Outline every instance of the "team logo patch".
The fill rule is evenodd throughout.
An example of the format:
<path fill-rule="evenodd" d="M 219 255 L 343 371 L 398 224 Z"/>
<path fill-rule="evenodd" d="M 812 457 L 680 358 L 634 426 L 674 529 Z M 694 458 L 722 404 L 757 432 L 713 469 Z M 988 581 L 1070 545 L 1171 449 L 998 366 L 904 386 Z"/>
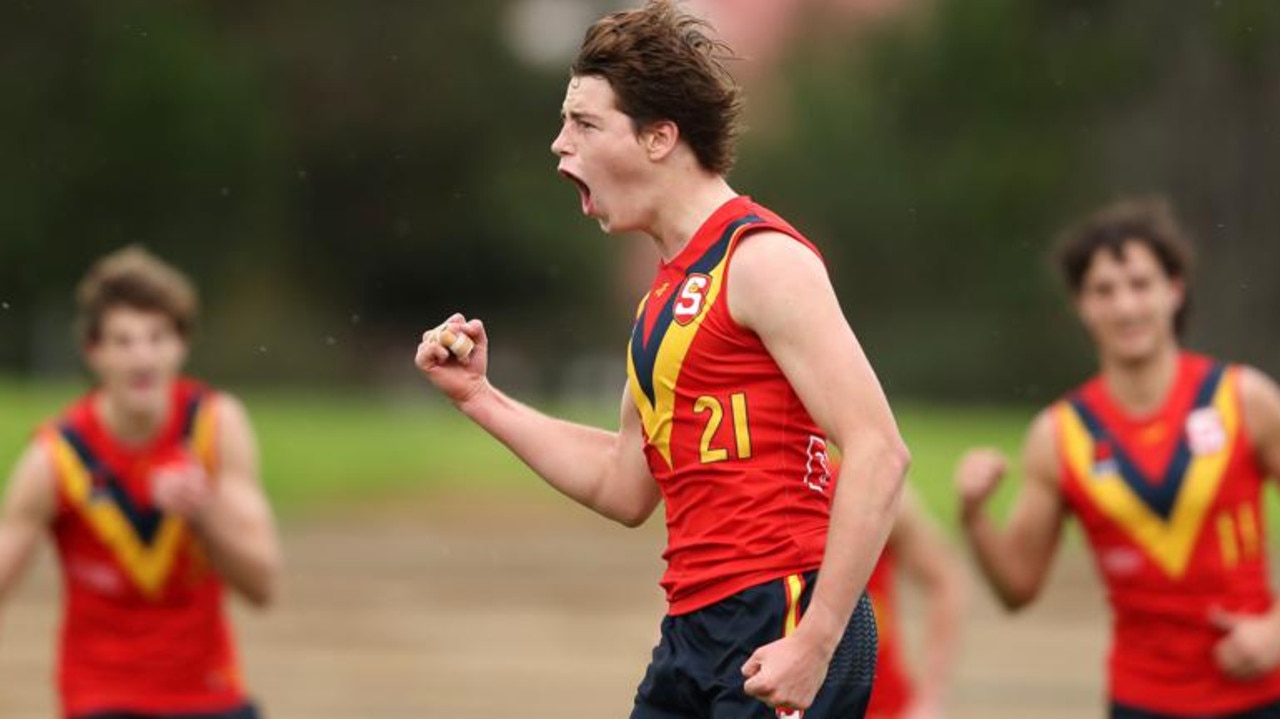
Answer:
<path fill-rule="evenodd" d="M 706 303 L 706 294 L 711 285 L 712 278 L 705 274 L 695 273 L 688 276 L 683 283 L 674 301 L 673 310 L 673 319 L 682 326 L 690 324 L 702 311 Z"/>
<path fill-rule="evenodd" d="M 1119 466 L 1114 454 L 1114 450 L 1111 443 L 1106 440 L 1099 440 L 1094 444 L 1093 476 L 1100 479 L 1109 477 L 1119 474 Z"/>
<path fill-rule="evenodd" d="M 776 709 L 776 715 L 777 719 L 803 719 L 804 713 L 802 710 L 794 709 L 785 709 L 780 707 Z"/>
<path fill-rule="evenodd" d="M 1227 442 L 1227 433 L 1221 416 L 1215 407 L 1204 407 L 1191 412 L 1188 416 L 1186 422 L 1186 433 L 1189 448 L 1193 455 L 1199 456 L 1217 453 L 1225 449 Z"/>
<path fill-rule="evenodd" d="M 809 488 L 820 493 L 824 493 L 830 484 L 831 474 L 826 440 L 820 437 L 810 436 L 807 451 L 806 473 L 804 481 Z"/>

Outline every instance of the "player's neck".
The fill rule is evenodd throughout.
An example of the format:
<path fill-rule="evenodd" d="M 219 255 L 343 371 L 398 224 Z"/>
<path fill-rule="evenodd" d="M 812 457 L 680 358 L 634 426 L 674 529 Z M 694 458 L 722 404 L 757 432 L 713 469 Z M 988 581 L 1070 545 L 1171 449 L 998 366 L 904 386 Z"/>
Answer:
<path fill-rule="evenodd" d="M 1102 377 L 1113 400 L 1127 413 L 1134 416 L 1148 416 L 1161 408 L 1178 375 L 1180 350 L 1176 344 L 1171 343 L 1150 356 L 1139 361 L 1127 361 L 1103 358 L 1102 365 Z"/>
<path fill-rule="evenodd" d="M 127 446 L 137 446 L 145 444 L 158 434 L 168 414 L 169 402 L 167 398 L 157 407 L 146 410 L 131 410 L 106 392 L 101 392 L 98 396 L 94 408 L 99 421 L 112 438 Z"/>
<path fill-rule="evenodd" d="M 687 173 L 664 185 L 662 196 L 655 204 L 654 216 L 645 232 L 654 239 L 664 260 L 669 261 L 678 255 L 693 237 L 696 232 L 716 210 L 737 195 L 722 176 L 697 172 Z"/>

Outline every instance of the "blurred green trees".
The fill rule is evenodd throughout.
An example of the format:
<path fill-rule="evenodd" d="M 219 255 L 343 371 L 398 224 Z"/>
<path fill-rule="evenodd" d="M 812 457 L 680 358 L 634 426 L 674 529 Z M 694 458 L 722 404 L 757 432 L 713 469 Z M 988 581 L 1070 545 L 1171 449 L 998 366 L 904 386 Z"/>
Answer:
<path fill-rule="evenodd" d="M 455 308 L 485 316 L 508 348 L 505 372 L 546 388 L 564 379 L 564 354 L 593 349 L 620 358 L 629 307 L 614 301 L 618 244 L 578 216 L 573 190 L 555 177 L 548 147 L 556 129 L 566 70 L 525 66 L 507 46 L 507 3 L 153 3 L 137 0 L 29 2 L 0 10 L 0 312 L 0 369 L 56 373 L 73 365 L 68 325 L 70 288 L 92 258 L 124 243 L 141 242 L 188 269 L 202 285 L 207 309 L 197 368 L 218 377 L 300 382 L 381 379 L 405 371 L 418 332 Z M 1168 192 L 1201 242 L 1203 268 L 1191 338 L 1198 347 L 1280 370 L 1280 290 L 1273 278 L 1280 267 L 1280 6 L 1267 0 L 1173 3 L 1157 0 L 936 0 L 872 31 L 814 30 L 756 99 L 760 127 L 749 136 L 733 183 L 790 218 L 824 247 L 849 315 L 893 393 L 942 397 L 1045 400 L 1087 371 L 1090 359 L 1046 263 L 1048 241 L 1059 227 L 1097 203 L 1130 192 Z"/>

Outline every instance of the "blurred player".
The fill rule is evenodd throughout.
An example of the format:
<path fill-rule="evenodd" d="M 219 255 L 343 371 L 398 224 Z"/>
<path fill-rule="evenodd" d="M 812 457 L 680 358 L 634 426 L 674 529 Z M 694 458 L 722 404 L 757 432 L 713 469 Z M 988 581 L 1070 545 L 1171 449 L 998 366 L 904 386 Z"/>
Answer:
<path fill-rule="evenodd" d="M 909 490 L 904 492 L 898 515 L 885 548 L 870 578 L 867 590 L 875 608 L 879 639 L 877 674 L 866 716 L 870 719 L 941 719 L 946 716 L 945 699 L 957 662 L 966 582 L 954 553 L 914 494 Z M 922 642 L 921 670 L 914 681 L 907 666 L 898 601 L 900 577 L 918 589 L 926 606 Z"/>
<path fill-rule="evenodd" d="M 1064 235 L 1058 256 L 1078 314 L 1096 346 L 1101 372 L 1039 415 L 1030 428 L 1024 459 L 1025 481 L 1003 530 L 989 518 L 983 507 L 1005 471 L 1005 459 L 993 450 L 974 450 L 965 456 L 956 471 L 965 533 L 992 588 L 1008 608 L 1017 609 L 1034 599 L 1041 589 L 1068 513 L 1075 515 L 1085 531 L 1114 614 L 1109 687 L 1113 719 L 1180 717 L 1243 719 L 1280 716 L 1280 613 L 1269 588 L 1260 494 L 1265 477 L 1280 477 L 1280 388 L 1260 371 L 1185 352 L 1178 344 L 1187 309 L 1189 257 L 1183 234 L 1164 201 L 1127 201 L 1104 209 Z"/>
<path fill-rule="evenodd" d="M 635 700 L 633 719 L 800 716 L 849 718 L 863 716 L 874 664 L 874 617 L 862 591 L 890 529 L 908 457 L 882 390 L 839 307 L 819 253 L 794 227 L 727 185 L 740 105 L 739 92 L 721 63 L 729 49 L 707 36 L 707 26 L 664 1 L 604 17 L 589 29 L 571 72 L 562 111 L 563 125 L 552 145 L 560 173 L 577 187 L 583 212 L 609 233 L 641 232 L 652 238 L 661 257 L 651 289 L 640 304 L 627 355 L 629 382 L 622 400 L 620 429 L 610 432 L 558 420 L 516 402 L 491 385 L 486 377 L 488 341 L 481 321 L 456 314 L 445 323 L 476 342 L 466 360 L 452 358 L 438 331 L 425 333 L 415 363 L 459 409 L 506 445 L 557 490 L 627 527 L 640 525 L 665 501 L 668 533 L 664 585 L 669 605 L 660 642 Z M 828 436 L 846 458 L 837 484 L 827 465 Z"/>
<path fill-rule="evenodd" d="M 40 428 L 11 475 L 0 517 L 0 601 L 13 587 L 46 532 L 56 544 L 65 594 L 58 677 L 63 716 L 79 719 L 251 719 L 257 715 L 246 696 L 222 604 L 223 582 L 260 607 L 272 599 L 280 562 L 272 515 L 260 486 L 254 437 L 245 410 L 235 398 L 180 375 L 197 309 L 196 293 L 183 275 L 139 248 L 129 248 L 100 259 L 78 287 L 79 331 L 86 363 L 98 385 L 58 418 Z"/>

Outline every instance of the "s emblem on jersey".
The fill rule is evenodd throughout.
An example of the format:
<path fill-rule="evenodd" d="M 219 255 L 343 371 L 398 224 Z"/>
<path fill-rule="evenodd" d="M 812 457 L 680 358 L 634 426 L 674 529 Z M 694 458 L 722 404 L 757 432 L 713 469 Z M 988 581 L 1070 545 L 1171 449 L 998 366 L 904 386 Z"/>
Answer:
<path fill-rule="evenodd" d="M 826 442 L 822 437 L 810 436 L 807 452 L 806 474 L 803 481 L 809 488 L 820 493 L 824 493 L 830 484 L 831 474 Z"/>
<path fill-rule="evenodd" d="M 706 293 L 713 280 L 709 275 L 698 273 L 688 275 L 674 300 L 673 311 L 673 318 L 680 326 L 687 326 L 700 314 L 705 305 Z"/>
<path fill-rule="evenodd" d="M 1227 435 L 1222 418 L 1216 408 L 1211 406 L 1198 409 L 1189 414 L 1186 421 L 1186 434 L 1189 447 L 1193 455 L 1198 456 L 1212 454 L 1222 451 L 1226 446 Z"/>

